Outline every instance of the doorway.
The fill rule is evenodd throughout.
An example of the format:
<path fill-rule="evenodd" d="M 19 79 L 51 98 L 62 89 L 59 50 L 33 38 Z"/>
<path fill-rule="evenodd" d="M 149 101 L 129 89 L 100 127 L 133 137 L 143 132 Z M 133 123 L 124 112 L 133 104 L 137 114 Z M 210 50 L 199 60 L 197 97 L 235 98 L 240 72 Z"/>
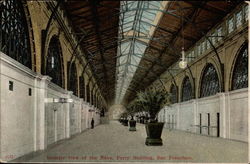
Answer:
<path fill-rule="evenodd" d="M 208 130 L 208 135 L 210 135 L 210 113 L 207 113 L 207 118 L 208 116 L 207 120 L 208 118 L 208 128 L 207 126 Z"/>
<path fill-rule="evenodd" d="M 220 137 L 220 113 L 217 113 L 217 137 Z"/>
<path fill-rule="evenodd" d="M 200 112 L 199 116 L 200 124 L 199 123 L 200 130 L 200 134 L 202 134 L 202 114 Z"/>

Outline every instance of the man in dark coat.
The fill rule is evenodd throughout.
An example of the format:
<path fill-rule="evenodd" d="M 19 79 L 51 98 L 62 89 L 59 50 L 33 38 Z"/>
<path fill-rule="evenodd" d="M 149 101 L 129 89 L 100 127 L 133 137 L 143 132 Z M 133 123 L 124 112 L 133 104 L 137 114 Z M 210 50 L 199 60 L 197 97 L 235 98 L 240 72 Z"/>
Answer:
<path fill-rule="evenodd" d="M 92 117 L 91 124 L 91 129 L 95 128 L 94 127 L 94 119 Z"/>

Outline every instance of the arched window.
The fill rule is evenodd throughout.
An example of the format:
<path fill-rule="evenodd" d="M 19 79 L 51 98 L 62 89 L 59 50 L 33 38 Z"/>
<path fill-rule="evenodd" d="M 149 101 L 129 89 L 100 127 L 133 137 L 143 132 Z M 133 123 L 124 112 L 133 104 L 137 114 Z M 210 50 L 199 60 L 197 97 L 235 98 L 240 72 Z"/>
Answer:
<path fill-rule="evenodd" d="M 94 95 L 94 91 L 92 87 L 91 92 L 91 105 L 93 105 L 94 100 L 93 102 Z"/>
<path fill-rule="evenodd" d="M 69 78 L 68 81 L 68 90 L 73 91 L 73 94 L 77 96 L 78 94 L 78 80 L 77 75 L 76 64 L 74 63 L 72 63 L 70 73 L 68 77 Z M 68 69 L 70 69 L 69 67 L 70 63 L 68 63 Z"/>
<path fill-rule="evenodd" d="M 97 94 L 97 90 L 95 93 L 95 105 L 97 108 L 97 101 L 98 99 Z"/>
<path fill-rule="evenodd" d="M 24 8 L 22 2 L 22 0 L 5 0 L 0 3 L 0 27 L 1 25 L 0 34 L 0 51 L 1 51 L 24 65 L 30 68 L 32 68 L 31 50 L 30 43 L 28 27 L 25 14 Z"/>
<path fill-rule="evenodd" d="M 234 67 L 232 81 L 232 90 L 240 89 L 243 88 L 247 88 L 248 86 L 248 47 L 247 49 L 248 44 L 245 44 L 241 49 L 237 57 Z"/>
<path fill-rule="evenodd" d="M 85 101 L 85 81 L 84 76 L 80 76 L 79 78 L 79 82 L 80 86 L 79 85 L 80 91 L 80 98 L 83 98 Z"/>
<path fill-rule="evenodd" d="M 54 35 L 51 39 L 49 43 L 48 53 L 46 59 L 46 70 L 45 74 L 51 77 L 52 78 L 52 82 L 58 85 L 59 86 L 64 88 L 63 77 L 64 77 L 63 72 L 63 65 L 62 52 L 60 44 L 58 37 Z"/>
<path fill-rule="evenodd" d="M 186 76 L 183 81 L 182 90 L 182 101 L 187 101 L 191 99 L 192 99 L 192 95 L 193 93 L 191 83 L 188 77 Z"/>
<path fill-rule="evenodd" d="M 170 98 L 172 104 L 173 102 L 173 104 L 178 102 L 177 93 L 177 87 L 176 86 L 172 84 L 170 90 L 171 97 Z"/>
<path fill-rule="evenodd" d="M 96 107 L 99 108 L 99 103 L 98 105 L 99 98 L 97 92 L 96 95 Z"/>
<path fill-rule="evenodd" d="M 90 102 L 90 88 L 88 83 L 86 87 L 87 97 L 87 102 Z"/>
<path fill-rule="evenodd" d="M 210 63 L 205 67 L 205 68 L 203 73 L 201 82 L 200 91 L 200 97 L 205 97 L 209 96 L 214 95 L 221 90 L 220 89 L 220 88 L 218 75 L 214 66 Z"/>
<path fill-rule="evenodd" d="M 95 89 L 93 92 L 93 97 L 92 102 L 94 103 L 92 103 L 95 107 Z"/>

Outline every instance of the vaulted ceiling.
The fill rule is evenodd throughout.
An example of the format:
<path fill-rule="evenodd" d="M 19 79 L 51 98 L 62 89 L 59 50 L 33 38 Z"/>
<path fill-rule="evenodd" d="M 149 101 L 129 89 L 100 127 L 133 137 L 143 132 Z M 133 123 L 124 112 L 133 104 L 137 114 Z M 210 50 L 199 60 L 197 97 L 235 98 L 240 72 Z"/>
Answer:
<path fill-rule="evenodd" d="M 182 46 L 187 50 L 205 34 L 210 29 L 219 22 L 233 9 L 241 2 L 239 1 L 160 1 L 157 4 L 156 1 L 100 1 L 94 0 L 84 1 L 68 0 L 63 4 L 68 17 L 72 23 L 74 31 L 78 36 L 80 43 L 86 54 L 86 58 L 89 62 L 98 84 L 107 102 L 114 103 L 115 98 L 119 97 L 119 94 L 124 94 L 120 102 L 124 100 L 129 101 L 134 97 L 136 91 L 144 89 L 148 86 L 173 64 L 179 60 Z M 135 53 L 134 49 L 133 54 L 140 56 L 136 64 L 130 61 L 136 59 L 129 55 L 129 50 L 127 54 L 119 53 L 127 42 L 131 45 L 127 48 L 140 45 L 140 49 L 145 46 L 145 50 L 139 51 L 142 54 Z M 126 62 L 122 63 L 121 57 L 127 55 Z M 122 78 L 127 79 L 132 78 L 121 83 Z M 127 69 L 133 69 L 129 71 L 124 71 Z M 131 22 L 131 28 L 128 27 Z"/>

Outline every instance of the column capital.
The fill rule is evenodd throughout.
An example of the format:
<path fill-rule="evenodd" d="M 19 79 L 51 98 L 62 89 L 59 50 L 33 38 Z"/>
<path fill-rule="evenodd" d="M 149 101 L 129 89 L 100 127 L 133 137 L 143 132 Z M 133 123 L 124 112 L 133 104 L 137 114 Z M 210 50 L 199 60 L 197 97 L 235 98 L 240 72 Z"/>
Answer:
<path fill-rule="evenodd" d="M 41 79 L 43 81 L 49 82 L 53 79 L 51 77 L 46 75 L 44 76 L 42 76 L 42 77 L 38 75 L 39 76 L 36 76 L 37 78 L 41 77 Z"/>

